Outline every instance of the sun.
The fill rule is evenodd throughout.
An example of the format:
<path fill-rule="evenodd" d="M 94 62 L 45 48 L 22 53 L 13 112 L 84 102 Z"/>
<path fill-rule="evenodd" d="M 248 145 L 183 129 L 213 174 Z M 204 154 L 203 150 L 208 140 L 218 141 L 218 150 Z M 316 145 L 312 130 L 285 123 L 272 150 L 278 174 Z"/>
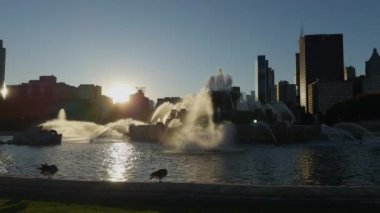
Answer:
<path fill-rule="evenodd" d="M 133 88 L 127 85 L 114 85 L 108 89 L 105 89 L 105 95 L 111 98 L 112 98 L 114 104 L 117 103 L 123 103 L 128 102 L 129 98 L 130 95 L 133 94 L 134 90 Z"/>

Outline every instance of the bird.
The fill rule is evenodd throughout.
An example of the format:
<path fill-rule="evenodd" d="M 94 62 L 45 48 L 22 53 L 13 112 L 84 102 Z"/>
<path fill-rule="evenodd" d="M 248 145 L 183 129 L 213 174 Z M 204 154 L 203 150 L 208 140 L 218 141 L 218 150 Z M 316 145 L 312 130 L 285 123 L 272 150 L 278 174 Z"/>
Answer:
<path fill-rule="evenodd" d="M 167 174 L 168 173 L 166 169 L 160 169 L 154 172 L 150 175 L 150 179 L 155 178 L 157 178 L 159 181 L 160 183 L 161 181 Z"/>
<path fill-rule="evenodd" d="M 57 166 L 56 166 L 52 164 L 53 165 L 48 165 L 46 162 L 45 164 L 41 164 L 41 167 L 36 168 L 40 170 L 40 174 L 47 175 L 49 179 L 53 177 L 56 172 L 58 172 L 58 170 Z"/>

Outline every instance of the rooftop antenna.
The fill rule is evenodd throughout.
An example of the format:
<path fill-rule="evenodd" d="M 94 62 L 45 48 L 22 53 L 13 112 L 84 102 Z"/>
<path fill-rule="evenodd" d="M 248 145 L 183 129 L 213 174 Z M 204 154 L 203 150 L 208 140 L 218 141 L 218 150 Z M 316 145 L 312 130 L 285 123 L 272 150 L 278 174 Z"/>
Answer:
<path fill-rule="evenodd" d="M 301 22 L 300 33 L 300 37 L 303 37 L 304 36 L 304 32 L 303 21 Z"/>

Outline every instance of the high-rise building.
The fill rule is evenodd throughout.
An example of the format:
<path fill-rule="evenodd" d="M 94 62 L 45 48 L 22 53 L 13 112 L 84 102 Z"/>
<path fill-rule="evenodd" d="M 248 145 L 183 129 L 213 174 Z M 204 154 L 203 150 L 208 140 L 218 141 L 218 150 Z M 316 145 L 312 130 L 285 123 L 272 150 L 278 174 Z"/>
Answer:
<path fill-rule="evenodd" d="M 275 100 L 275 90 L 274 83 L 275 79 L 274 70 L 268 66 L 268 60 L 266 60 L 265 55 L 260 55 L 257 57 L 256 66 L 256 77 L 255 90 L 257 95 L 256 98 L 262 103 L 266 103 L 271 102 Z"/>
<path fill-rule="evenodd" d="M 277 92 L 276 90 L 277 96 L 277 101 L 281 102 L 289 106 L 295 106 L 296 104 L 297 99 L 296 98 L 296 85 L 294 84 L 289 84 L 288 81 L 279 81 L 277 87 Z"/>
<path fill-rule="evenodd" d="M 266 87 L 267 81 L 267 77 L 266 77 L 268 66 L 268 62 L 265 57 L 264 55 L 260 55 L 257 57 L 256 66 L 256 77 L 255 90 L 257 93 L 257 94 L 256 98 L 262 103 L 266 103 L 267 85 Z"/>
<path fill-rule="evenodd" d="M 344 76 L 344 80 L 354 80 L 356 76 L 356 71 L 354 67 L 353 66 L 349 66 L 345 68 Z"/>
<path fill-rule="evenodd" d="M 265 102 L 274 102 L 276 100 L 275 95 L 275 77 L 274 70 L 272 68 L 268 67 L 267 72 L 267 101 Z"/>
<path fill-rule="evenodd" d="M 255 91 L 250 91 L 252 92 L 248 95 L 246 95 L 246 98 L 248 109 L 251 110 L 255 109 L 256 98 L 255 97 Z"/>
<path fill-rule="evenodd" d="M 317 80 L 318 79 L 328 81 L 344 81 L 343 42 L 343 34 L 321 34 L 319 35 L 301 35 L 299 41 L 300 53 L 299 57 L 300 65 L 300 104 L 306 108 L 304 109 L 308 112 L 309 103 L 308 98 L 310 97 L 308 93 L 308 85 Z"/>
<path fill-rule="evenodd" d="M 378 53 L 376 47 L 375 49 L 374 47 L 373 52 L 370 58 L 365 64 L 365 72 L 367 77 L 370 78 L 378 78 L 380 75 L 380 57 Z"/>
<path fill-rule="evenodd" d="M 372 54 L 370 58 L 365 64 L 365 71 L 366 75 L 364 80 L 362 83 L 362 92 L 364 93 L 368 93 L 379 92 L 380 90 L 380 57 L 378 53 L 376 48 L 374 48 Z"/>
<path fill-rule="evenodd" d="M 5 78 L 5 66 L 6 54 L 6 50 L 3 46 L 3 42 L 4 41 L 0 40 L 0 88 L 1 90 L 4 84 Z"/>
<path fill-rule="evenodd" d="M 333 81 L 331 82 L 318 80 L 308 85 L 309 93 L 309 105 L 308 112 L 311 114 L 315 114 L 320 113 L 325 114 L 329 108 L 330 108 L 335 104 L 343 101 L 348 100 L 353 98 L 353 83 L 349 81 Z"/>
<path fill-rule="evenodd" d="M 296 58 L 295 63 L 296 63 L 295 66 L 294 81 L 295 86 L 296 84 L 296 99 L 298 106 L 300 103 L 300 62 L 299 60 L 300 54 L 298 53 L 295 54 L 295 60 Z"/>

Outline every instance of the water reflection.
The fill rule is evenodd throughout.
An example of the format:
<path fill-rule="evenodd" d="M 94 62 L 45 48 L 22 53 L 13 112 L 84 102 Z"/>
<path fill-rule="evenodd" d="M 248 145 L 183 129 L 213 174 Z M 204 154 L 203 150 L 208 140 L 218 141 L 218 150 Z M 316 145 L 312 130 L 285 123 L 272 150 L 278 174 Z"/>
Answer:
<path fill-rule="evenodd" d="M 189 180 L 192 182 L 223 182 L 223 173 L 227 170 L 225 167 L 225 161 L 222 154 L 215 154 L 205 153 L 203 154 L 198 154 L 184 155 L 180 156 L 182 160 L 175 164 L 175 171 L 178 172 L 181 177 L 181 180 L 175 180 L 176 182 Z"/>
<path fill-rule="evenodd" d="M 335 148 L 329 147 L 327 148 L 323 148 L 305 149 L 300 152 L 298 158 L 297 162 L 298 176 L 302 184 L 309 185 L 344 185 L 347 164 L 346 159 L 341 150 Z"/>
<path fill-rule="evenodd" d="M 0 175 L 4 175 L 45 178 L 36 169 L 41 163 L 56 164 L 60 170 L 53 178 L 60 179 L 149 182 L 149 174 L 158 169 L 164 168 L 168 169 L 168 176 L 163 180 L 169 182 L 237 183 L 244 184 L 300 185 L 380 185 L 380 143 L 356 145 L 337 143 L 328 144 L 294 145 L 279 146 L 263 145 L 237 146 L 242 151 L 236 152 L 207 152 L 195 154 L 191 153 L 167 153 L 164 147 L 158 144 L 142 143 L 104 143 L 85 144 L 65 143 L 60 146 L 46 147 L 36 147 L 5 145 L 0 146 Z"/>
<path fill-rule="evenodd" d="M 104 158 L 103 164 L 107 169 L 107 176 L 106 180 L 111 181 L 128 181 L 131 176 L 130 171 L 133 166 L 135 158 L 133 153 L 134 151 L 133 146 L 129 143 L 112 143 L 105 152 L 107 153 L 104 155 L 108 158 Z"/>

